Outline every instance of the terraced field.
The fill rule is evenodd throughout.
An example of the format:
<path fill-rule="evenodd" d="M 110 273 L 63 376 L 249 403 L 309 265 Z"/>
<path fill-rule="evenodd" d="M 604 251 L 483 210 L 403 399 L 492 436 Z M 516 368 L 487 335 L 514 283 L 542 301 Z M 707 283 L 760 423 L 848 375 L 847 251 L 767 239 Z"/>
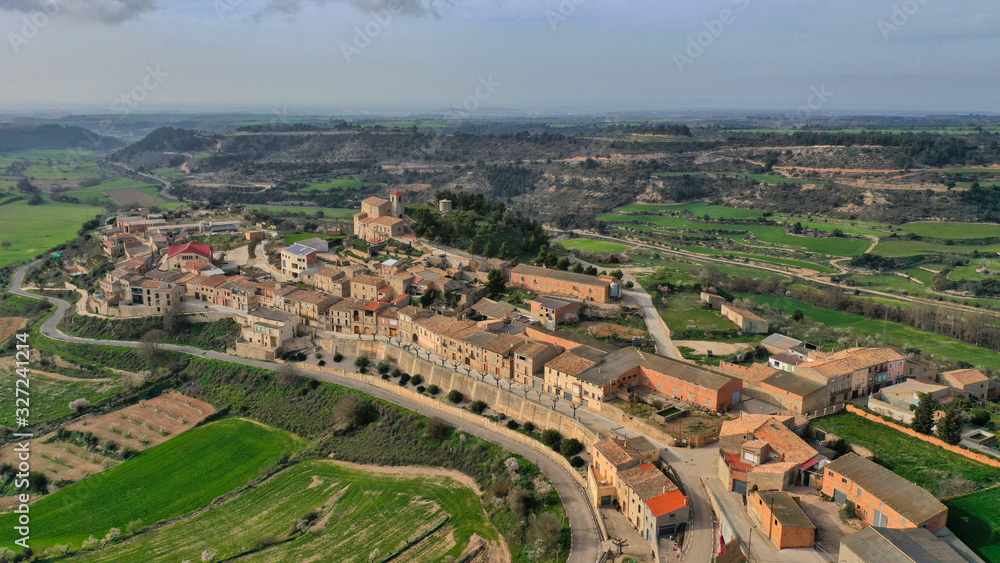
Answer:
<path fill-rule="evenodd" d="M 227 419 L 190 430 L 116 467 L 39 499 L 32 507 L 32 527 L 46 532 L 32 538 L 32 547 L 38 552 L 55 545 L 69 543 L 78 548 L 88 536 L 103 537 L 113 526 L 124 530 L 130 522 L 140 519 L 147 524 L 188 514 L 206 506 L 217 497 L 244 485 L 265 467 L 277 461 L 280 456 L 295 449 L 301 440 L 283 431 L 244 419 Z M 0 544 L 13 545 L 13 514 L 0 515 Z"/>
<path fill-rule="evenodd" d="M 620 253 L 629 250 L 629 245 L 621 244 L 605 241 L 601 241 L 589 239 L 568 239 L 570 240 L 557 241 L 566 248 L 594 252 Z"/>
<path fill-rule="evenodd" d="M 984 223 L 980 224 L 974 223 L 934 222 L 914 222 L 905 224 L 902 228 L 906 232 L 925 237 L 947 239 L 969 239 L 996 238 L 1000 237 L 1000 224 L 990 223 Z"/>
<path fill-rule="evenodd" d="M 499 542 L 499 536 L 490 524 L 475 492 L 448 477 L 400 476 L 368 473 L 323 461 L 313 461 L 299 464 L 287 469 L 261 485 L 246 491 L 227 503 L 118 545 L 73 557 L 70 561 L 89 562 L 144 561 L 198 561 L 205 550 L 216 550 L 216 561 L 242 556 L 243 561 L 268 562 L 302 562 L 322 553 L 324 561 L 385 561 L 395 556 L 407 561 L 441 561 L 450 556 L 456 558 L 464 552 L 475 535 L 489 542 Z M 307 533 L 296 533 L 297 522 L 310 512 L 316 518 L 298 526 Z"/>

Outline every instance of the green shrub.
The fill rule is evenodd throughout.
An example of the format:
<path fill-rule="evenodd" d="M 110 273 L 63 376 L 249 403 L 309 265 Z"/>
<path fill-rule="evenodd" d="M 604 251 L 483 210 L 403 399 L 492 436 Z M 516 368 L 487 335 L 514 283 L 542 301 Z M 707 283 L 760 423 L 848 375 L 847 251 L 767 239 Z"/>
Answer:
<path fill-rule="evenodd" d="M 397 367 L 393 369 L 391 373 L 391 377 L 396 378 L 400 377 L 403 373 L 402 370 Z"/>
<path fill-rule="evenodd" d="M 583 444 L 578 439 L 573 438 L 562 441 L 559 447 L 560 453 L 566 457 L 570 457 L 580 453 L 584 448 Z"/>
<path fill-rule="evenodd" d="M 411 379 L 409 375 L 405 373 L 404 373 L 400 376 L 398 384 L 401 386 L 406 386 L 410 379 Z"/>
<path fill-rule="evenodd" d="M 342 361 L 344 357 L 341 353 L 338 352 L 334 354 L 333 359 L 334 362 L 338 363 Z"/>
<path fill-rule="evenodd" d="M 452 390 L 448 392 L 447 398 L 451 403 L 456 404 L 461 403 L 464 399 L 464 395 L 460 391 L 456 390 Z"/>
<path fill-rule="evenodd" d="M 430 395 L 435 396 L 439 394 L 440 392 L 440 387 L 435 384 L 431 384 L 427 389 L 427 391 Z"/>
<path fill-rule="evenodd" d="M 531 422 L 525 422 L 523 426 L 523 429 L 528 432 L 534 432 L 536 428 L 534 424 Z"/>
<path fill-rule="evenodd" d="M 481 400 L 478 400 L 473 402 L 469 405 L 468 410 L 476 414 L 482 414 L 488 407 L 487 403 Z"/>
<path fill-rule="evenodd" d="M 582 457 L 578 456 L 574 456 L 570 461 L 571 466 L 575 468 L 579 468 L 584 466 L 586 462 Z"/>
<path fill-rule="evenodd" d="M 369 366 L 371 362 L 366 356 L 358 356 L 355 360 L 354 365 L 358 368 L 363 370 Z"/>
<path fill-rule="evenodd" d="M 382 361 L 384 362 L 380 362 L 377 366 L 377 371 L 381 374 L 385 374 L 389 373 L 391 367 L 389 363 Z"/>
<path fill-rule="evenodd" d="M 985 409 L 979 408 L 973 408 L 968 413 L 970 417 L 970 422 L 975 425 L 982 427 L 987 425 L 991 419 L 991 413 Z"/>
<path fill-rule="evenodd" d="M 426 389 L 424 386 L 418 386 L 416 389 L 418 393 L 424 393 Z"/>
<path fill-rule="evenodd" d="M 508 421 L 506 425 L 509 429 L 513 430 L 517 430 L 520 426 L 518 422 L 512 419 Z"/>
<path fill-rule="evenodd" d="M 415 385 L 419 385 L 424 381 L 423 377 L 419 374 L 416 374 L 411 377 L 411 383 Z"/>
<path fill-rule="evenodd" d="M 542 432 L 541 437 L 541 441 L 547 446 L 559 452 L 559 447 L 563 439 L 561 433 L 556 430 L 550 429 Z"/>
<path fill-rule="evenodd" d="M 440 442 L 447 438 L 450 433 L 453 429 L 451 426 L 442 420 L 437 418 L 432 418 L 427 421 L 425 434 L 428 439 L 436 442 Z"/>

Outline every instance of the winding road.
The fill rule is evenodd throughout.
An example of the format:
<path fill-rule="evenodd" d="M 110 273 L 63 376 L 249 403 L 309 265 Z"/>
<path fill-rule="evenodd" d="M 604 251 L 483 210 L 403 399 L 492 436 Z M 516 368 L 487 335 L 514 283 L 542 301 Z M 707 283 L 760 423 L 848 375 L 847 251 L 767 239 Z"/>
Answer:
<path fill-rule="evenodd" d="M 508 438 L 487 428 L 471 424 L 460 418 L 361 382 L 328 374 L 311 371 L 305 366 L 300 366 L 302 374 L 307 377 L 355 389 L 427 416 L 438 417 L 458 429 L 500 446 L 531 461 L 549 478 L 562 499 L 571 529 L 571 549 L 568 561 L 572 563 L 592 563 L 598 560 L 601 536 L 586 494 L 573 475 L 547 455 Z M 58 324 L 72 306 L 68 301 L 52 297 L 44 297 L 25 291 L 22 286 L 26 272 L 41 262 L 35 261 L 20 267 L 14 274 L 11 285 L 11 292 L 31 299 L 45 299 L 55 304 L 57 311 L 46 320 L 39 329 L 43 335 L 58 341 L 99 346 L 112 346 L 138 348 L 141 343 L 129 341 L 101 340 L 69 336 L 59 330 Z M 162 344 L 160 349 L 270 370 L 275 370 L 276 364 L 232 356 L 223 353 L 176 345 Z"/>

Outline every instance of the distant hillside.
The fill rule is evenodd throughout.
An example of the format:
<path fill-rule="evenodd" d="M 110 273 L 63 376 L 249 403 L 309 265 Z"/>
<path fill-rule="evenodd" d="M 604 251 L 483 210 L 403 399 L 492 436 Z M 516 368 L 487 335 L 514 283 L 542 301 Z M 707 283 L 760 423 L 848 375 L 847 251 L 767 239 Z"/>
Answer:
<path fill-rule="evenodd" d="M 39 126 L 30 126 L 0 127 L 0 152 L 10 152 L 34 149 L 56 149 L 79 148 L 90 150 L 109 150 L 121 147 L 125 144 L 116 138 L 98 135 L 86 129 L 74 126 L 68 127 L 57 125 L 43 125 Z"/>
<path fill-rule="evenodd" d="M 154 152 L 174 152 L 178 153 L 202 151 L 214 146 L 217 140 L 214 135 L 194 130 L 179 129 L 171 127 L 164 127 L 155 130 L 141 140 L 132 144 L 116 153 L 112 157 L 118 160 L 127 160 L 143 153 Z"/>

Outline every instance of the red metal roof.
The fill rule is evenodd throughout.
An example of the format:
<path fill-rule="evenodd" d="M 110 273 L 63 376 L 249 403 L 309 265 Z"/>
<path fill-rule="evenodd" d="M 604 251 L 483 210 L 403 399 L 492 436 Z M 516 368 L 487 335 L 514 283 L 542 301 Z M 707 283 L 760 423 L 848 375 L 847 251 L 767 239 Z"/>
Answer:
<path fill-rule="evenodd" d="M 211 260 L 212 258 L 212 252 L 211 245 L 191 242 L 178 246 L 170 246 L 168 250 L 168 258 L 183 253 L 192 253 L 200 255 Z"/>

